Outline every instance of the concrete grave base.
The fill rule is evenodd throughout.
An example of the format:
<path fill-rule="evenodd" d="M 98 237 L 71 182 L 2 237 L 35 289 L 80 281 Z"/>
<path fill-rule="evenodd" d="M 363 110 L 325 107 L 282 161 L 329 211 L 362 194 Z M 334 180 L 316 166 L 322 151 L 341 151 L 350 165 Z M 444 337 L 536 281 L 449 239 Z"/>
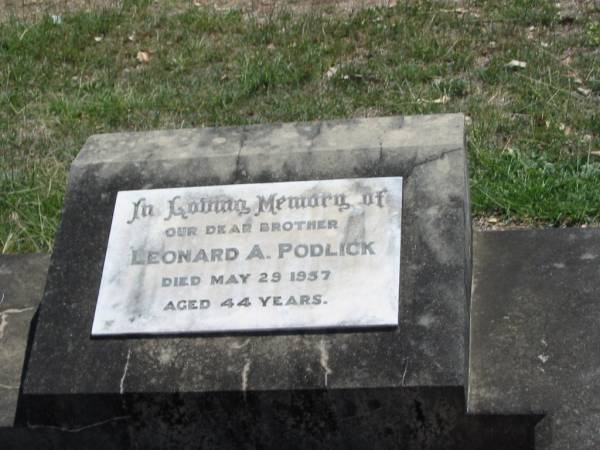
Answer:
<path fill-rule="evenodd" d="M 472 414 L 536 414 L 545 416 L 536 428 L 536 449 L 600 449 L 600 327 L 600 229 L 556 229 L 476 233 L 474 237 L 474 270 L 471 327 L 471 359 L 468 408 Z"/>
<path fill-rule="evenodd" d="M 20 424 L 76 429 L 126 415 L 135 423 L 148 423 L 150 435 L 160 428 L 149 420 L 145 411 L 163 412 L 163 423 L 191 422 L 206 413 L 202 402 L 194 399 L 210 398 L 229 405 L 203 420 L 230 421 L 229 409 L 246 408 L 239 400 L 251 395 L 259 400 L 272 391 L 307 404 L 305 410 L 291 408 L 303 420 L 331 421 L 328 430 L 349 430 L 339 393 L 361 392 L 354 408 L 365 418 L 370 414 L 366 394 L 373 394 L 373 402 L 382 402 L 380 391 L 401 399 L 404 391 L 439 392 L 441 399 L 421 402 L 433 408 L 444 404 L 446 394 L 452 397 L 465 390 L 466 380 L 470 278 L 470 226 L 463 121 L 461 114 L 386 118 L 91 136 L 73 165 L 60 228 L 57 237 L 46 289 L 32 341 L 19 412 Z M 122 190 L 281 181 L 403 176 L 403 204 L 399 327 L 390 329 L 342 330 L 214 335 L 91 338 L 90 334 L 116 195 Z M 272 413 L 271 422 L 255 425 L 263 431 L 284 419 Z M 424 410 L 422 414 L 436 416 L 437 410 Z M 184 398 L 185 412 L 175 406 Z M 259 413 L 253 409 L 247 420 Z"/>

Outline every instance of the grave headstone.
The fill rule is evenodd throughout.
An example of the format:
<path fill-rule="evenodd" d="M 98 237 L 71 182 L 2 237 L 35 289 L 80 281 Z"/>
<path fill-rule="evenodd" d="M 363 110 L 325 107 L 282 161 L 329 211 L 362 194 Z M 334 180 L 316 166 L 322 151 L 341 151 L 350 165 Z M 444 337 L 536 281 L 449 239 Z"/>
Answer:
<path fill-rule="evenodd" d="M 470 224 L 463 123 L 461 114 L 437 115 L 101 135 L 90 137 L 73 165 L 44 298 L 32 341 L 18 417 L 22 424 L 74 430 L 125 425 L 137 430 L 136 445 L 149 447 L 185 446 L 190 438 L 206 447 L 230 445 L 276 446 L 282 433 L 313 446 L 337 446 L 392 442 L 416 445 L 451 433 L 461 409 L 466 380 L 470 279 Z M 283 208 L 257 215 L 262 195 L 264 208 Z M 294 208 L 303 202 L 318 207 Z"/>

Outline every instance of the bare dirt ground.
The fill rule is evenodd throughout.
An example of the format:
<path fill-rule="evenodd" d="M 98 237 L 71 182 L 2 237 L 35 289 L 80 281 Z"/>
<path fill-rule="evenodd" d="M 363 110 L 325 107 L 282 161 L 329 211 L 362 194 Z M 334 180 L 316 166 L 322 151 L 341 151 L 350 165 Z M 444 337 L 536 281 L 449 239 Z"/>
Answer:
<path fill-rule="evenodd" d="M 526 222 L 505 221 L 492 216 L 487 217 L 474 217 L 472 220 L 472 226 L 473 230 L 480 231 L 508 230 L 531 229 L 538 229 L 555 228 L 550 226 L 546 223 L 538 222 Z M 600 224 L 596 223 L 591 223 L 593 224 L 570 225 L 569 228 L 600 228 Z M 559 228 L 565 228 L 568 226 L 562 226 Z"/>
<path fill-rule="evenodd" d="M 193 6 L 202 7 L 212 7 L 218 10 L 240 9 L 247 12 L 270 13 L 283 9 L 295 11 L 309 11 L 315 9 L 331 9 L 345 11 L 350 11 L 372 6 L 394 6 L 398 0 L 166 0 L 153 2 L 153 6 L 157 9 L 166 9 L 175 11 Z M 67 12 L 119 7 L 123 0 L 0 0 L 0 20 L 12 16 L 20 18 L 32 18 L 44 14 L 58 15 Z"/>

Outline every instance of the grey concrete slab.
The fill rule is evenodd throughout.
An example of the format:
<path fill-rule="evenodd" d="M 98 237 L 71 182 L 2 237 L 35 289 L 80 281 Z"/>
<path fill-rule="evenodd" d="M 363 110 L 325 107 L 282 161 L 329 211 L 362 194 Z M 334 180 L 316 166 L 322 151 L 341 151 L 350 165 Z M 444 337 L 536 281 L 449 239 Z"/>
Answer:
<path fill-rule="evenodd" d="M 45 282 L 49 258 L 46 254 L 31 254 L 29 255 L 0 255 L 0 427 L 11 427 L 14 423 L 25 355 L 31 320 L 40 302 Z"/>
<path fill-rule="evenodd" d="M 544 414 L 545 418 L 536 427 L 536 449 L 600 449 L 600 229 L 558 229 L 475 233 L 474 238 L 474 263 L 468 408 L 472 414 Z"/>

